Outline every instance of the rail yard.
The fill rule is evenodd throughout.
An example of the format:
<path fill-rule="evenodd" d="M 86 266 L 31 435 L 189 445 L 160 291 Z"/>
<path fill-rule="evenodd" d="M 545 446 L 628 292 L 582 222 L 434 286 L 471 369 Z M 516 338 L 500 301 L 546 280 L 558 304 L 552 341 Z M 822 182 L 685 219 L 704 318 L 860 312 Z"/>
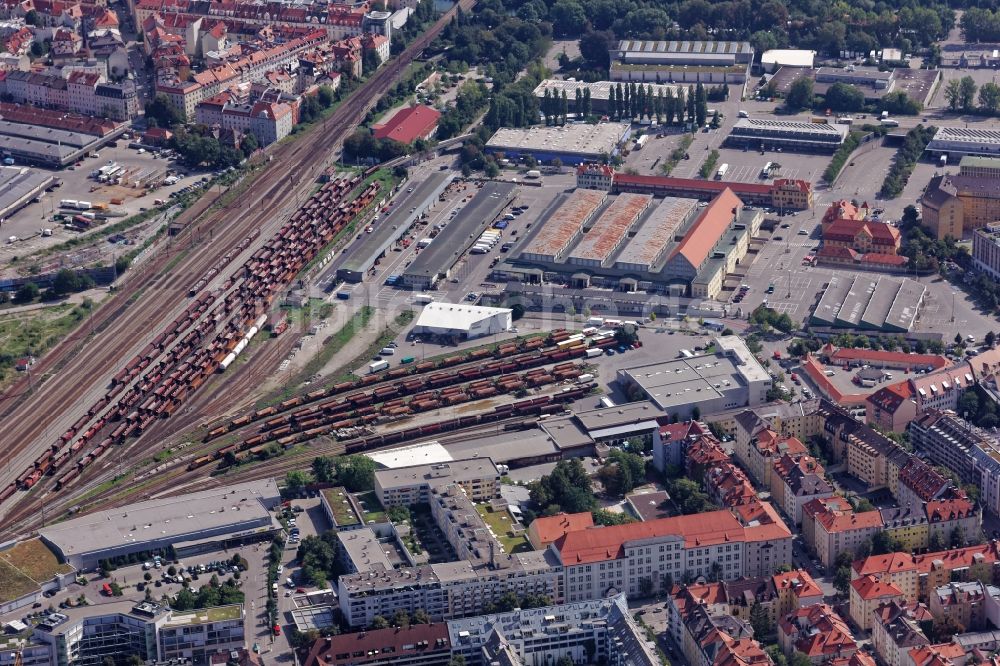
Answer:
<path fill-rule="evenodd" d="M 61 489 L 87 478 L 83 471 L 113 446 L 119 446 L 149 429 L 158 418 L 171 416 L 249 336 L 272 298 L 378 194 L 372 189 L 352 193 L 360 178 L 330 182 L 296 209 L 295 202 L 311 189 L 343 138 L 416 56 L 435 38 L 459 6 L 468 11 L 475 0 L 464 0 L 419 37 L 401 55 L 371 77 L 363 90 L 347 99 L 315 132 L 315 140 L 300 141 L 281 146 L 245 196 L 238 197 L 189 225 L 168 247 L 137 267 L 114 297 L 93 313 L 86 327 L 64 340 L 37 363 L 31 375 L 13 386 L 4 397 L 2 417 L 7 441 L 16 443 L 8 451 L 9 468 L 25 465 L 0 493 L 4 505 L 16 502 L 18 489 L 31 489 L 40 484 Z M 8 527 L 18 521 L 18 512 L 6 512 L 3 524 Z M 226 269 L 232 262 L 240 267 L 224 278 Z M 134 441 L 123 450 L 139 449 Z"/>

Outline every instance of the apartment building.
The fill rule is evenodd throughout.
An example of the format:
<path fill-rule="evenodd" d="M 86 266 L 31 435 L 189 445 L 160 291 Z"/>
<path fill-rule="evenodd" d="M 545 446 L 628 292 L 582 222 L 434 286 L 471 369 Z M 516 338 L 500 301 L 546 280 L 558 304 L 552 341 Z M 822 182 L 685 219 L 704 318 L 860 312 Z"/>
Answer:
<path fill-rule="evenodd" d="M 771 485 L 771 474 L 775 462 L 783 456 L 790 456 L 797 457 L 808 453 L 807 447 L 796 437 L 783 435 L 773 429 L 765 427 L 759 430 L 749 437 L 745 446 L 739 446 L 739 439 L 734 449 L 734 455 L 755 481 L 760 485 L 768 489 Z"/>
<path fill-rule="evenodd" d="M 866 423 L 878 427 L 887 432 L 900 432 L 904 431 L 909 422 L 914 419 L 917 413 L 917 408 L 913 391 L 908 380 L 885 386 L 865 398 Z"/>
<path fill-rule="evenodd" d="M 951 482 L 930 465 L 914 455 L 900 472 L 896 499 L 900 506 L 914 509 L 921 508 L 927 502 L 947 496 L 953 489 Z"/>
<path fill-rule="evenodd" d="M 1000 159 L 994 158 L 966 156 L 961 159 L 959 174 L 943 174 L 932 178 L 921 199 L 923 206 L 923 222 L 939 240 L 949 236 L 956 239 L 960 239 L 977 229 L 985 227 L 1000 219 L 1000 186 L 996 166 Z"/>
<path fill-rule="evenodd" d="M 668 628 L 691 666 L 731 665 L 735 664 L 769 666 L 773 663 L 757 641 L 753 639 L 753 632 L 747 621 L 728 613 L 728 605 L 717 584 L 708 587 L 700 586 L 691 593 L 678 587 L 668 600 Z"/>
<path fill-rule="evenodd" d="M 794 403 L 778 402 L 750 409 L 741 409 L 733 413 L 725 413 L 713 415 L 712 422 L 723 425 L 725 430 L 734 437 L 734 456 L 743 466 L 748 458 L 747 448 L 751 439 L 762 429 L 770 429 L 785 437 L 794 437 L 803 443 L 822 432 L 823 424 L 820 399 L 799 401 Z"/>
<path fill-rule="evenodd" d="M 993 222 L 973 231 L 973 263 L 976 269 L 996 279 L 1000 279 L 1000 223 Z"/>
<path fill-rule="evenodd" d="M 828 568 L 832 567 L 839 554 L 845 551 L 853 553 L 859 545 L 883 529 L 884 525 L 879 511 L 875 510 L 858 513 L 854 511 L 849 502 L 842 497 L 835 496 L 823 499 L 814 499 L 804 505 L 802 513 L 803 527 L 802 533 L 807 544 L 821 562 Z"/>
<path fill-rule="evenodd" d="M 862 426 L 849 434 L 846 439 L 847 472 L 865 483 L 869 490 L 886 487 L 895 496 L 897 492 L 899 472 L 909 461 L 910 455 L 896 443 L 869 427 Z"/>
<path fill-rule="evenodd" d="M 827 498 L 834 496 L 834 487 L 826 480 L 824 467 L 813 457 L 806 455 L 795 457 L 786 454 L 774 462 L 771 478 L 771 492 L 772 502 L 779 507 L 795 526 L 802 523 L 802 507 L 811 500 Z"/>
<path fill-rule="evenodd" d="M 928 608 L 937 621 L 949 619 L 966 631 L 979 631 L 987 628 L 988 621 L 987 612 L 987 596 L 996 599 L 1000 594 L 1000 588 L 977 580 L 959 582 L 952 582 L 934 589 L 930 594 Z"/>
<path fill-rule="evenodd" d="M 592 512 L 581 512 L 572 514 L 560 513 L 556 515 L 536 518 L 527 528 L 527 537 L 533 548 L 537 550 L 543 550 L 567 532 L 589 528 L 594 526 Z"/>
<path fill-rule="evenodd" d="M 823 602 L 823 591 L 807 571 L 802 569 L 775 574 L 771 579 L 777 595 L 777 605 L 776 612 L 778 618 L 783 617 L 794 610 L 818 604 Z"/>
<path fill-rule="evenodd" d="M 878 576 L 869 574 L 853 579 L 850 584 L 849 594 L 851 619 L 863 630 L 869 630 L 873 624 L 874 610 L 883 605 L 891 602 L 902 603 L 906 600 L 902 590 L 891 581 Z"/>
<path fill-rule="evenodd" d="M 929 523 L 923 506 L 915 508 L 905 507 L 884 508 L 879 510 L 883 523 L 885 532 L 900 542 L 902 549 L 910 551 L 918 549 L 924 549 L 928 547 L 930 530 Z"/>
<path fill-rule="evenodd" d="M 849 658 L 858 650 L 858 644 L 846 622 L 836 612 L 833 608 L 824 603 L 810 606 L 794 610 L 782 617 L 777 626 L 778 642 L 785 655 L 791 657 L 796 651 L 804 654 L 814 666 L 827 663 L 834 659 Z"/>
<path fill-rule="evenodd" d="M 645 633 L 632 616 L 624 594 L 619 593 L 608 597 L 581 602 L 452 620 L 447 625 L 452 654 L 463 658 L 467 666 L 483 666 L 492 664 L 533 665 L 553 664 L 567 656 L 576 663 L 603 663 L 609 666 L 659 666 L 660 662 L 653 648 L 646 639 Z"/>
<path fill-rule="evenodd" d="M 370 626 L 375 616 L 392 617 L 399 609 L 410 613 L 423 608 L 434 621 L 481 614 L 488 605 L 497 603 L 504 594 L 511 591 L 520 598 L 529 595 L 543 595 L 560 604 L 564 598 L 564 571 L 555 553 L 549 550 L 512 554 L 504 552 L 503 546 L 491 532 L 461 485 L 454 483 L 432 489 L 429 500 L 432 516 L 459 557 L 460 561 L 409 568 L 372 570 L 341 576 L 338 581 L 339 602 L 344 618 L 352 627 Z"/>
<path fill-rule="evenodd" d="M 69 71 L 66 77 L 53 73 L 16 71 L 0 72 L 0 92 L 5 92 L 14 101 L 52 109 L 59 109 L 91 116 L 101 116 L 119 120 L 130 120 L 138 116 L 140 109 L 139 97 L 134 82 L 126 79 L 120 83 L 109 83 L 96 73 L 84 71 Z"/>
<path fill-rule="evenodd" d="M 73 664 L 102 663 L 102 660 L 137 656 L 146 661 L 162 661 L 184 658 L 196 666 L 207 665 L 211 657 L 220 652 L 226 653 L 245 646 L 243 605 L 232 605 L 187 612 L 174 611 L 167 607 L 148 602 L 138 603 L 123 601 L 67 609 L 59 613 L 49 613 L 35 628 L 31 639 L 49 648 L 51 664 Z"/>
<path fill-rule="evenodd" d="M 632 596 L 667 589 L 671 581 L 680 580 L 686 575 L 713 577 L 727 580 L 771 574 L 778 566 L 791 562 L 791 533 L 768 502 L 699 514 L 569 532 L 558 539 L 551 547 L 565 571 L 565 594 L 569 601 L 600 597 L 608 588 L 621 590 Z"/>
<path fill-rule="evenodd" d="M 988 445 L 989 438 L 984 433 L 953 413 L 936 410 L 930 410 L 918 416 L 909 426 L 910 439 L 915 449 L 928 457 L 934 464 L 944 466 L 956 474 L 963 483 L 981 483 L 971 451 L 979 446 Z"/>
<path fill-rule="evenodd" d="M 482 501 L 499 497 L 501 474 L 491 458 L 470 458 L 426 465 L 417 465 L 379 470 L 375 472 L 375 490 L 383 506 L 388 507 L 401 505 L 424 504 L 429 501 L 432 487 L 459 484 L 473 501 Z"/>
<path fill-rule="evenodd" d="M 451 647 L 447 624 L 439 622 L 381 629 L 360 633 L 350 633 L 316 639 L 308 648 L 300 651 L 300 660 L 303 666 L 448 666 L 451 656 Z"/>
<path fill-rule="evenodd" d="M 975 382 L 970 369 L 964 364 L 951 368 L 946 368 L 935 372 L 914 377 L 909 380 L 913 392 L 913 396 L 918 414 L 930 409 L 945 410 L 955 410 L 958 404 L 958 400 L 965 391 L 973 387 Z"/>
<path fill-rule="evenodd" d="M 926 605 L 914 602 L 902 603 L 893 601 L 879 606 L 874 610 L 871 631 L 871 640 L 873 648 L 886 666 L 909 666 L 909 651 L 914 648 L 930 644 L 920 625 L 933 622 L 933 617 Z"/>

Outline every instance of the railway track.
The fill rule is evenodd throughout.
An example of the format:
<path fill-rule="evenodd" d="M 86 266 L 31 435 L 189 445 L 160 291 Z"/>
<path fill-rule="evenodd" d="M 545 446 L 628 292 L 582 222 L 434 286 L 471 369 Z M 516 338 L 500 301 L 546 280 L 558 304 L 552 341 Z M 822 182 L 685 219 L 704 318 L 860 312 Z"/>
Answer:
<path fill-rule="evenodd" d="M 300 141 L 277 148 L 273 165 L 257 178 L 249 196 L 232 201 L 199 222 L 191 224 L 168 250 L 158 252 L 128 278 L 127 287 L 95 312 L 87 326 L 93 334 L 82 328 L 59 344 L 34 367 L 35 382 L 43 385 L 37 390 L 27 378 L 0 397 L 0 426 L 14 445 L 8 448 L 8 467 L 19 468 L 29 455 L 69 424 L 89 398 L 102 393 L 113 372 L 172 316 L 181 316 L 187 291 L 216 264 L 221 256 L 254 228 L 262 228 L 264 236 L 281 222 L 274 219 L 283 204 L 307 190 L 326 164 L 326 159 L 403 71 L 449 22 L 459 7 L 468 12 L 476 0 L 463 0 L 415 41 L 397 59 L 379 71 L 312 133 L 313 141 Z M 66 414 L 61 420 L 51 418 L 53 414 Z M 210 238 L 205 241 L 204 232 L 210 230 Z"/>

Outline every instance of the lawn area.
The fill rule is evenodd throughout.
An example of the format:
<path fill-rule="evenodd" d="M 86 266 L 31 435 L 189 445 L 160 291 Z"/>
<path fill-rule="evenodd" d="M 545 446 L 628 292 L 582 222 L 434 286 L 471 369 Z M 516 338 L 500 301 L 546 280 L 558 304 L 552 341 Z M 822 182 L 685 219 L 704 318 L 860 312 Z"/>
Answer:
<path fill-rule="evenodd" d="M 5 560 L 0 559 L 0 602 L 4 603 L 9 602 L 33 591 L 39 588 L 38 584 L 16 569 Z"/>
<path fill-rule="evenodd" d="M 386 514 L 374 490 L 356 495 L 356 498 L 364 512 L 363 519 L 366 524 L 370 522 L 380 523 L 386 521 Z"/>
<path fill-rule="evenodd" d="M 33 580 L 40 583 L 48 581 L 55 575 L 68 573 L 72 568 L 67 564 L 61 564 L 55 555 L 39 538 L 19 543 L 13 547 L 0 553 L 0 557 Z"/>
<path fill-rule="evenodd" d="M 242 612 L 242 607 L 238 604 L 227 605 L 195 610 L 180 612 L 175 612 L 170 620 L 170 624 L 192 624 L 208 622 L 216 622 L 239 619 Z"/>
<path fill-rule="evenodd" d="M 0 317 L 0 390 L 6 382 L 13 381 L 16 375 L 13 369 L 17 360 L 28 355 L 39 357 L 47 351 L 84 320 L 89 313 L 88 309 L 82 305 L 61 304 L 50 307 Z"/>
<path fill-rule="evenodd" d="M 356 525 L 361 522 L 350 503 L 348 499 L 348 491 L 342 487 L 336 487 L 321 490 L 330 507 L 337 527 L 346 527 Z"/>
<path fill-rule="evenodd" d="M 477 504 L 477 510 L 480 515 L 496 535 L 508 554 L 530 551 L 532 547 L 525 536 L 513 536 L 511 530 L 512 518 L 506 510 L 502 512 L 493 512 L 487 504 Z"/>

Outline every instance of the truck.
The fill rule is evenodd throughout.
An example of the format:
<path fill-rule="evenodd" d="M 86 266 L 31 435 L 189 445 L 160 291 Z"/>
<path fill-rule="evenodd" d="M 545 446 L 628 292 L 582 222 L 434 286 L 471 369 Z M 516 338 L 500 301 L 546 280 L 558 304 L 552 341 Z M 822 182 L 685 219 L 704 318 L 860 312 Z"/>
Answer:
<path fill-rule="evenodd" d="M 533 169 L 526 172 L 525 177 L 531 179 L 537 179 L 541 177 L 541 173 L 538 169 Z"/>
<path fill-rule="evenodd" d="M 369 370 L 369 374 L 376 373 L 388 369 L 389 365 L 388 361 L 384 360 L 372 362 L 368 365 Z"/>
<path fill-rule="evenodd" d="M 881 112 L 880 118 L 881 120 L 885 120 L 889 118 L 889 113 L 886 109 Z"/>
<path fill-rule="evenodd" d="M 602 349 L 595 347 L 586 350 L 586 358 L 593 358 L 598 357 L 602 355 Z"/>
<path fill-rule="evenodd" d="M 899 121 L 889 118 L 885 118 L 880 121 L 880 124 L 884 127 L 899 127 Z"/>
<path fill-rule="evenodd" d="M 434 295 L 427 293 L 416 293 L 413 298 L 413 302 L 417 304 L 428 304 L 434 302 L 435 298 Z"/>
<path fill-rule="evenodd" d="M 724 162 L 719 168 L 715 175 L 715 180 L 722 180 L 726 175 L 729 169 L 729 165 Z"/>
<path fill-rule="evenodd" d="M 836 123 L 841 124 L 851 125 L 853 122 L 853 117 L 848 115 L 844 115 L 837 118 Z"/>
<path fill-rule="evenodd" d="M 948 162 L 948 157 L 946 154 L 942 154 L 939 158 L 939 167 L 943 167 L 942 168 L 946 166 Z"/>
<path fill-rule="evenodd" d="M 634 148 L 636 151 L 641 150 L 645 146 L 649 139 L 649 135 L 644 134 L 636 140 Z"/>

